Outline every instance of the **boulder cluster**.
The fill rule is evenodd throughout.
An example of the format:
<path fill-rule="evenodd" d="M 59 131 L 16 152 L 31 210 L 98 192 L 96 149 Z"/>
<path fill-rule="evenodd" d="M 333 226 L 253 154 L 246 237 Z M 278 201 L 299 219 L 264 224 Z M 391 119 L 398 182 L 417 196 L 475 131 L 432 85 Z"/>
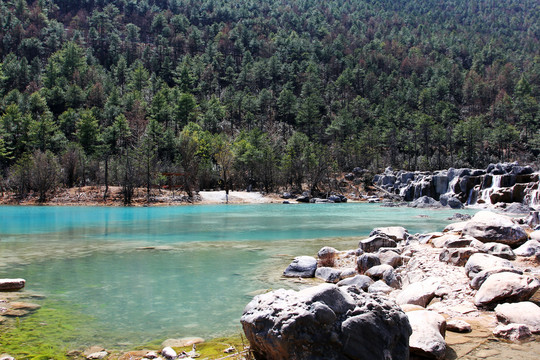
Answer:
<path fill-rule="evenodd" d="M 470 319 L 481 316 L 490 316 L 493 320 L 492 335 L 513 341 L 522 341 L 540 334 L 540 307 L 531 299 L 540 287 L 540 270 L 538 266 L 540 258 L 540 232 L 507 216 L 482 210 L 470 219 L 449 225 L 443 232 L 411 235 L 404 227 L 375 228 L 368 238 L 360 240 L 356 249 L 339 251 L 331 247 L 322 247 L 317 257 L 303 256 L 296 258 L 283 273 L 287 277 L 316 277 L 327 283 L 298 291 L 280 290 L 257 296 L 246 306 L 241 322 L 256 359 L 406 359 L 411 358 L 444 359 L 447 353 L 446 331 L 471 332 Z"/>

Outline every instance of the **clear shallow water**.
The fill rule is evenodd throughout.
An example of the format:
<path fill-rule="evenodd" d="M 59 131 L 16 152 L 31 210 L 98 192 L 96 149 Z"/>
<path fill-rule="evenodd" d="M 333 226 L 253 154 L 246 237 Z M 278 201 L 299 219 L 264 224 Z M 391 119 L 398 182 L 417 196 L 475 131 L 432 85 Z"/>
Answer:
<path fill-rule="evenodd" d="M 239 320 L 243 308 L 257 291 L 282 287 L 295 287 L 294 283 L 280 279 L 279 274 L 295 255 L 314 255 L 321 246 L 327 245 L 342 249 L 355 248 L 359 238 L 367 236 L 375 226 L 403 225 L 412 233 L 442 230 L 455 210 L 429 210 L 402 208 L 386 208 L 373 204 L 359 204 L 293 205 L 269 204 L 265 205 L 154 207 L 142 208 L 66 207 L 0 207 L 0 277 L 24 277 L 27 281 L 27 290 L 39 292 L 47 297 L 42 306 L 56 306 L 60 303 L 88 319 L 84 329 L 73 328 L 70 338 L 76 333 L 79 344 L 101 344 L 105 346 L 136 345 L 165 338 L 189 336 L 215 337 L 240 332 Z M 156 249 L 140 249 L 149 246 Z"/>

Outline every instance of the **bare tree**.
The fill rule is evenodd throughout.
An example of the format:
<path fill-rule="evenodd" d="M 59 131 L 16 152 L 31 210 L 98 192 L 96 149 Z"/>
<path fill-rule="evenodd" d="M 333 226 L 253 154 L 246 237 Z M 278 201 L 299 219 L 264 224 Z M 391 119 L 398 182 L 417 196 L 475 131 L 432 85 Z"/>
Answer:
<path fill-rule="evenodd" d="M 37 151 L 32 154 L 32 166 L 30 174 L 30 181 L 32 189 L 39 194 L 38 202 L 45 202 L 47 198 L 47 194 L 51 191 L 54 191 L 58 185 L 60 176 L 59 165 L 57 160 L 53 153 L 49 151 L 45 152 Z"/>

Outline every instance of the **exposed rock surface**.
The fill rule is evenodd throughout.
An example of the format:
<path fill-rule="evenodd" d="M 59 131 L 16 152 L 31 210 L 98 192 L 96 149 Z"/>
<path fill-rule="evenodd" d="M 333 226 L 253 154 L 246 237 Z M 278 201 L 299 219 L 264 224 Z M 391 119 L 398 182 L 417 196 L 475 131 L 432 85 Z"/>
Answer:
<path fill-rule="evenodd" d="M 22 289 L 25 285 L 25 280 L 23 279 L 18 278 L 14 279 L 0 279 L 0 291 L 12 291 Z"/>
<path fill-rule="evenodd" d="M 501 323 L 506 324 L 515 323 L 527 325 L 533 333 L 540 333 L 540 307 L 532 302 L 526 301 L 525 302 L 513 303 L 514 304 L 508 303 L 497 305 L 495 311 L 497 318 Z"/>
<path fill-rule="evenodd" d="M 515 255 L 522 256 L 532 256 L 539 255 L 540 253 L 540 241 L 534 240 L 529 240 L 519 247 L 513 251 Z M 531 234 L 531 235 L 537 232 L 538 232 L 540 236 L 540 231 L 536 231 Z"/>
<path fill-rule="evenodd" d="M 540 281 L 530 276 L 523 275 L 507 272 L 502 272 L 489 276 L 479 289 L 475 297 L 475 304 L 480 307 L 493 308 L 498 304 L 505 302 L 518 302 L 528 300 L 540 287 Z"/>
<path fill-rule="evenodd" d="M 446 322 L 443 316 L 435 312 L 423 310 L 409 312 L 407 313 L 413 332 L 409 340 L 410 352 L 415 355 L 430 359 L 444 359 L 446 351 L 446 343 L 444 339 L 446 328 Z"/>
<path fill-rule="evenodd" d="M 478 249 L 470 247 L 464 248 L 446 248 L 440 253 L 439 260 L 443 262 L 449 263 L 455 266 L 464 266 L 473 254 L 478 253 Z"/>
<path fill-rule="evenodd" d="M 510 246 L 503 244 L 496 243 L 492 242 L 489 242 L 484 244 L 484 248 L 483 248 L 486 253 L 506 259 L 510 260 L 514 260 L 516 257 L 515 253 L 512 250 Z"/>
<path fill-rule="evenodd" d="M 283 275 L 286 277 L 296 277 L 309 278 L 314 277 L 317 266 L 317 261 L 315 258 L 308 256 L 300 256 L 295 258 L 291 264 L 285 270 Z"/>
<path fill-rule="evenodd" d="M 390 227 L 378 228 L 373 229 L 369 236 L 381 235 L 384 236 L 388 237 L 395 241 L 400 241 L 407 240 L 410 236 L 408 232 L 404 227 L 398 226 L 394 226 Z"/>
<path fill-rule="evenodd" d="M 484 270 L 478 273 L 471 279 L 470 284 L 471 288 L 477 290 L 478 290 L 487 279 L 491 275 L 503 272 L 510 272 L 521 275 L 523 274 L 523 271 L 519 269 L 512 269 L 506 268 L 502 267 L 504 268 L 493 268 L 486 270 Z"/>
<path fill-rule="evenodd" d="M 330 283 L 336 283 L 340 280 L 341 272 L 342 271 L 329 267 L 318 267 L 315 273 L 315 277 L 316 277 Z"/>
<path fill-rule="evenodd" d="M 338 286 L 349 286 L 353 285 L 364 291 L 367 291 L 370 285 L 371 285 L 375 282 L 368 276 L 364 275 L 356 275 L 356 276 L 348 278 L 342 280 L 337 283 Z"/>
<path fill-rule="evenodd" d="M 511 341 L 520 341 L 528 339 L 532 336 L 532 333 L 528 326 L 524 324 L 510 324 L 506 325 L 499 325 L 494 329 L 493 334 L 498 337 Z"/>
<path fill-rule="evenodd" d="M 464 235 L 469 235 L 483 242 L 495 242 L 515 246 L 519 245 L 527 240 L 527 235 L 521 226 L 507 216 L 487 211 L 481 211 L 473 216 L 471 220 L 467 222 L 462 231 Z"/>
<path fill-rule="evenodd" d="M 324 284 L 297 292 L 283 289 L 257 296 L 246 306 L 241 321 L 245 333 L 256 359 L 371 359 L 408 359 L 408 340 L 412 331 L 406 316 L 394 302 L 381 296 L 364 293 L 353 287 L 340 287 L 330 284 Z"/>
<path fill-rule="evenodd" d="M 388 286 L 396 288 L 400 286 L 400 281 L 396 275 L 392 266 L 384 264 L 385 265 L 378 265 L 371 268 L 367 270 L 365 274 L 375 280 L 383 280 Z"/>
<path fill-rule="evenodd" d="M 396 299 L 397 303 L 401 305 L 404 304 L 412 304 L 421 306 L 425 308 L 430 301 L 435 297 L 435 294 L 439 287 L 442 279 L 437 277 L 433 277 L 422 281 L 413 283 L 404 288 L 399 294 Z"/>
<path fill-rule="evenodd" d="M 500 268 L 505 268 L 512 269 L 514 268 L 513 264 L 509 261 L 492 255 L 486 254 L 478 253 L 471 255 L 465 266 L 465 270 L 468 277 L 472 279 L 479 273 L 485 270 Z"/>
<path fill-rule="evenodd" d="M 374 235 L 360 241 L 358 247 L 365 252 L 375 252 L 379 249 L 383 247 L 396 247 L 397 245 L 396 241 L 385 235 Z"/>
<path fill-rule="evenodd" d="M 360 274 L 364 273 L 370 268 L 381 264 L 380 258 L 375 254 L 371 253 L 366 253 L 361 255 L 360 255 L 357 260 L 357 267 Z"/>
<path fill-rule="evenodd" d="M 472 326 L 467 322 L 466 321 L 457 319 L 458 320 L 451 320 L 447 321 L 447 325 L 446 329 L 449 331 L 460 333 L 468 333 L 472 331 Z"/>

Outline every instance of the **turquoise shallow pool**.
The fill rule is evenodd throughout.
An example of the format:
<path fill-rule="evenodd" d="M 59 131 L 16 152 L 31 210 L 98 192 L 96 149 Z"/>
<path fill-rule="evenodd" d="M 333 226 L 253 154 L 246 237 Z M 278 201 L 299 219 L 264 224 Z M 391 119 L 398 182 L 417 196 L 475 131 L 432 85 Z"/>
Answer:
<path fill-rule="evenodd" d="M 411 233 L 441 230 L 455 210 L 429 210 L 402 208 L 385 208 L 374 204 L 233 205 L 129 208 L 79 207 L 0 207 L 0 277 L 21 277 L 27 280 L 27 290 L 44 294 L 43 307 L 63 305 L 88 320 L 83 329 L 74 328 L 69 338 L 81 344 L 101 344 L 105 346 L 140 344 L 165 338 L 189 336 L 215 337 L 240 332 L 239 320 L 243 308 L 254 294 L 262 289 L 297 286 L 291 282 L 280 279 L 279 274 L 293 257 L 299 255 L 314 255 L 321 246 L 327 245 L 342 249 L 355 248 L 359 238 L 367 236 L 375 226 L 404 225 Z"/>

